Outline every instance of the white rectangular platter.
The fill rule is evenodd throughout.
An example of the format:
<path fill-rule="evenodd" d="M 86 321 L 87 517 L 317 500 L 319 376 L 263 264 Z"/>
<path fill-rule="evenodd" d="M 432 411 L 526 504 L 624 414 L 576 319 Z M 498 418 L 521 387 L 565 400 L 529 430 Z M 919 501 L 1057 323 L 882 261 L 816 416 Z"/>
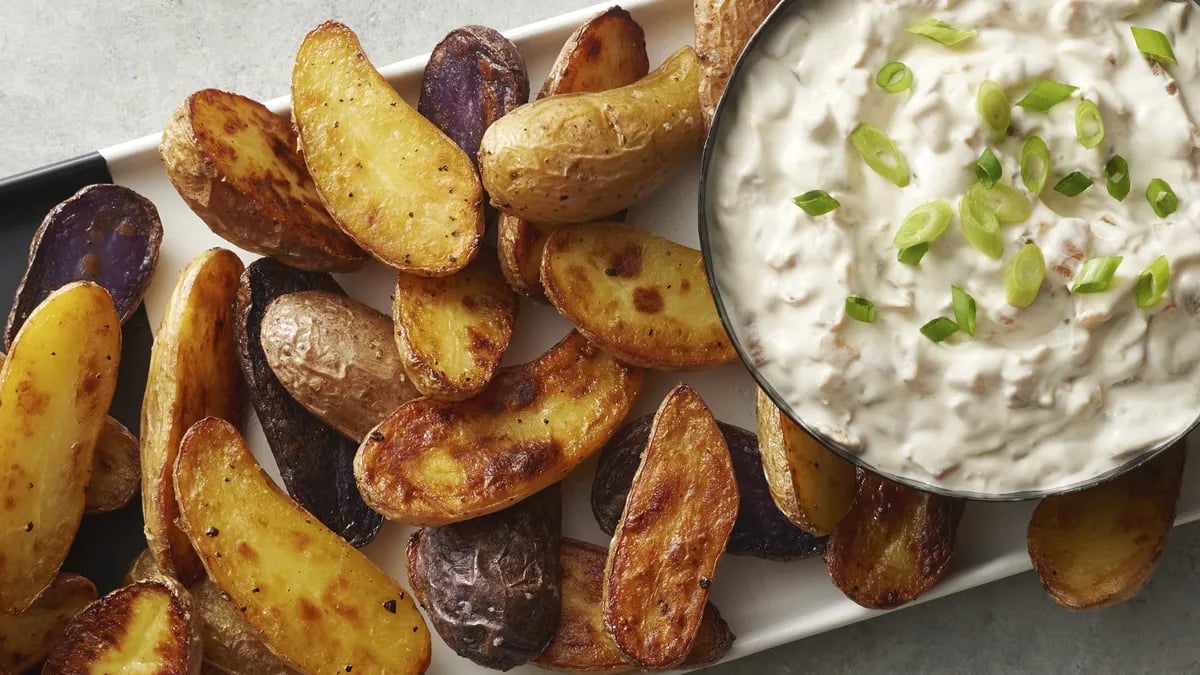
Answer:
<path fill-rule="evenodd" d="M 711 596 L 738 637 L 727 659 L 733 659 L 879 615 L 847 600 L 832 585 L 820 558 L 784 564 L 740 556 L 725 556 Z M 166 179 L 157 152 L 158 137 L 154 135 L 102 150 L 114 180 L 154 200 L 166 229 L 157 275 L 146 299 L 152 326 L 156 327 L 177 273 L 188 260 L 206 248 L 229 245 L 214 235 L 186 206 Z M 966 510 L 950 575 L 922 600 L 929 600 L 993 581 L 1029 569 L 1024 530 L 1033 504 L 973 504 Z M 738 364 L 712 371 L 696 373 L 651 373 L 633 416 L 653 412 L 669 388 L 682 379 L 697 388 L 721 420 L 754 429 L 754 383 Z M 696 211 L 699 157 L 680 170 L 668 187 L 630 211 L 628 222 L 686 245 L 698 247 Z M 693 42 L 691 0 L 629 0 L 622 3 L 645 28 L 652 67 L 683 44 Z M 525 54 L 533 90 L 537 89 L 567 36 L 584 20 L 607 5 L 599 5 L 507 32 Z M 547 306 L 526 303 L 521 306 L 514 343 L 506 358 L 508 364 L 529 361 L 559 340 L 570 326 Z M 594 521 L 587 501 L 595 462 L 587 462 L 566 480 L 565 535 L 598 543 L 608 542 Z M 379 265 L 339 279 L 351 295 L 388 313 L 394 277 L 385 267 Z M 402 552 L 411 529 L 388 523 L 366 552 L 386 570 L 407 585 Z M 426 56 L 419 56 L 381 69 L 401 94 L 414 105 Z M 453 654 L 435 635 L 431 674 L 489 672 Z M 1179 523 L 1200 518 L 1200 470 L 1193 465 L 1185 484 Z M 249 412 L 245 431 L 257 458 L 278 481 L 278 473 L 253 412 Z M 268 103 L 275 111 L 287 112 L 289 103 L 285 97 Z M 529 666 L 512 672 L 545 672 Z M 242 252 L 247 262 L 256 257 Z M 363 45 L 369 56 L 373 45 Z"/>

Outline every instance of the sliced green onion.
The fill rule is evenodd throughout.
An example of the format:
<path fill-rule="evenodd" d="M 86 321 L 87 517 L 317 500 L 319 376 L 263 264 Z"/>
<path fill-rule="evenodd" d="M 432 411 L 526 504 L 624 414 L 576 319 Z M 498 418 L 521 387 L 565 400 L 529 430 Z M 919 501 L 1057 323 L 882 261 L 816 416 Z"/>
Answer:
<path fill-rule="evenodd" d="M 1157 215 L 1164 218 L 1174 213 L 1178 207 L 1178 198 L 1168 183 L 1162 179 L 1156 178 L 1149 183 L 1146 193 L 1146 198 Z"/>
<path fill-rule="evenodd" d="M 793 202 L 811 216 L 818 216 L 827 214 L 835 210 L 840 207 L 840 203 L 826 192 L 822 190 L 812 190 L 794 198 Z"/>
<path fill-rule="evenodd" d="M 1000 223 L 1008 225 L 1022 223 L 1029 219 L 1032 214 L 1032 205 L 1028 198 L 1016 188 L 1005 184 L 997 184 L 993 189 L 977 183 L 969 190 L 968 194 L 994 212 Z"/>
<path fill-rule="evenodd" d="M 874 303 L 867 299 L 855 296 L 848 296 L 845 302 L 845 312 L 848 317 L 857 321 L 870 324 L 875 322 L 876 312 Z"/>
<path fill-rule="evenodd" d="M 944 317 L 939 317 L 930 321 L 920 328 L 920 332 L 933 342 L 940 343 L 944 341 L 959 331 L 959 326 L 953 321 Z"/>
<path fill-rule="evenodd" d="M 999 259 L 1002 255 L 1003 248 L 999 228 L 999 223 L 995 211 L 969 194 L 961 199 L 959 203 L 959 210 L 960 220 L 964 235 L 972 245 L 990 258 Z"/>
<path fill-rule="evenodd" d="M 906 265 L 914 266 L 918 266 L 930 247 L 929 243 L 921 243 L 906 248 L 900 249 L 897 257 L 898 261 Z"/>
<path fill-rule="evenodd" d="M 1136 303 L 1139 308 L 1149 308 L 1159 303 L 1168 289 L 1170 274 L 1170 267 L 1166 255 L 1159 257 L 1140 273 L 1137 279 L 1135 289 Z"/>
<path fill-rule="evenodd" d="M 1123 260 L 1122 256 L 1111 256 L 1113 257 L 1094 258 L 1087 260 L 1081 268 L 1073 284 L 1071 291 L 1076 294 L 1099 293 L 1108 290 L 1117 269 Z"/>
<path fill-rule="evenodd" d="M 1040 248 L 1031 242 L 1023 246 L 1005 268 L 1004 281 L 1007 302 L 1014 307 L 1022 308 L 1027 307 L 1036 300 L 1045 276 L 1045 261 Z"/>
<path fill-rule="evenodd" d="M 1146 56 L 1162 63 L 1177 65 L 1177 60 L 1171 44 L 1167 36 L 1158 30 L 1136 26 L 1132 26 L 1131 29 L 1138 49 Z"/>
<path fill-rule="evenodd" d="M 1079 171 L 1074 171 L 1061 179 L 1055 185 L 1053 189 L 1058 192 L 1068 197 L 1075 197 L 1081 194 L 1090 188 L 1095 183 L 1091 178 Z"/>
<path fill-rule="evenodd" d="M 877 127 L 868 123 L 861 123 L 850 133 L 850 139 L 866 164 L 881 176 L 899 187 L 906 187 L 910 181 L 909 165 L 906 158 L 889 136 Z"/>
<path fill-rule="evenodd" d="M 1094 149 L 1102 143 L 1105 137 L 1105 131 L 1103 119 L 1098 106 L 1090 100 L 1083 100 L 1077 108 L 1075 119 L 1077 138 L 1086 149 Z"/>
<path fill-rule="evenodd" d="M 974 337 L 976 333 L 977 310 L 975 299 L 968 293 L 957 285 L 952 285 L 952 299 L 955 321 L 960 329 L 969 336 Z"/>
<path fill-rule="evenodd" d="M 893 242 L 895 246 L 901 249 L 906 249 L 919 244 L 932 242 L 944 233 L 953 217 L 952 206 L 943 200 L 938 200 L 921 205 L 908 214 L 895 235 Z"/>
<path fill-rule="evenodd" d="M 977 32 L 970 30 L 963 30 L 957 29 L 937 19 L 930 18 L 907 28 L 907 32 L 927 37 L 945 46 L 953 46 L 961 43 L 975 36 Z"/>
<path fill-rule="evenodd" d="M 1065 100 L 1079 88 L 1051 80 L 1040 80 L 1030 92 L 1016 104 L 1021 107 L 1037 112 L 1047 112 L 1059 103 Z"/>
<path fill-rule="evenodd" d="M 1044 188 L 1050 172 L 1051 162 L 1048 148 L 1044 141 L 1038 136 L 1031 136 L 1024 143 L 1021 154 L 1021 175 L 1023 183 L 1031 193 L 1036 196 L 1040 195 Z"/>
<path fill-rule="evenodd" d="M 897 61 L 886 63 L 878 72 L 876 78 L 877 85 L 888 93 L 894 94 L 903 92 L 911 88 L 914 82 L 914 77 L 912 72 L 904 63 Z"/>
<path fill-rule="evenodd" d="M 988 148 L 983 153 L 977 161 L 975 167 L 975 172 L 979 182 L 989 189 L 994 187 L 1003 175 L 1003 169 L 998 159 L 992 150 Z"/>
<path fill-rule="evenodd" d="M 1105 166 L 1106 187 L 1110 195 L 1118 201 L 1123 201 L 1128 195 L 1131 189 L 1131 180 L 1127 161 L 1120 155 L 1115 155 Z"/>
<path fill-rule="evenodd" d="M 977 94 L 977 110 L 983 125 L 991 131 L 994 139 L 1002 138 L 1007 132 L 1011 123 L 1011 103 L 1008 97 L 998 83 L 989 80 L 982 83 Z"/>

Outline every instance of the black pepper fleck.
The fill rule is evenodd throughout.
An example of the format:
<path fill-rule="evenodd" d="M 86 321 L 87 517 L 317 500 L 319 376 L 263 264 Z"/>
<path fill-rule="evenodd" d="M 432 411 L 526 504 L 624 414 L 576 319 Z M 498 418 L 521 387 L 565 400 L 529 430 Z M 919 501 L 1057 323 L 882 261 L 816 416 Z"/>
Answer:
<path fill-rule="evenodd" d="M 389 600 L 383 603 L 384 609 L 389 612 L 395 614 L 396 610 L 397 604 L 395 600 Z"/>
<path fill-rule="evenodd" d="M 33 530 L 35 524 L 31 521 L 26 523 L 25 528 L 24 527 L 25 532 L 29 532 Z"/>
<path fill-rule="evenodd" d="M 702 575 L 699 580 L 699 586 L 704 589 L 710 588 L 711 582 L 709 578 Z"/>
<path fill-rule="evenodd" d="M 617 276 L 619 272 L 616 268 L 611 267 L 604 270 L 604 274 L 607 276 L 613 277 Z"/>
<path fill-rule="evenodd" d="M 220 595 L 221 599 L 227 601 L 231 601 L 231 597 L 228 593 L 224 592 L 221 592 Z"/>
<path fill-rule="evenodd" d="M 382 442 L 385 437 L 381 432 L 377 431 L 371 431 L 370 436 L 371 440 L 377 442 Z"/>
<path fill-rule="evenodd" d="M 217 528 L 210 526 L 205 531 L 206 536 L 211 537 L 215 537 L 219 535 L 219 531 Z"/>

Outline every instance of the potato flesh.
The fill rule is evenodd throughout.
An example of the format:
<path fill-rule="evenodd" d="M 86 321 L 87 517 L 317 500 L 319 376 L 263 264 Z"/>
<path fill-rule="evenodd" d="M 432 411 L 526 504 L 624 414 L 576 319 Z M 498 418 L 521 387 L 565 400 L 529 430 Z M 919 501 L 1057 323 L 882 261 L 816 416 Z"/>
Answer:
<path fill-rule="evenodd" d="M 33 311 L 21 329 L 0 372 L 0 466 L 7 467 L 0 474 L 0 564 L 0 612 L 16 613 L 26 609 L 54 578 L 75 537 L 85 506 L 85 490 L 93 470 L 94 450 L 115 391 L 121 346 L 121 323 L 107 291 L 91 282 L 76 282 L 54 292 Z"/>
<path fill-rule="evenodd" d="M 196 547 L 213 582 L 227 594 L 272 651 L 304 673 L 357 672 L 420 673 L 429 665 L 430 635 L 409 594 L 366 557 L 312 517 L 276 487 L 257 464 L 234 427 L 225 421 L 210 418 L 197 423 L 185 437 L 175 469 L 175 484 L 183 527 Z"/>
<path fill-rule="evenodd" d="M 164 313 L 151 352 L 149 372 L 141 416 L 141 446 L 143 511 L 148 545 L 160 570 L 187 585 L 203 577 L 203 570 L 190 542 L 176 524 L 178 513 L 172 482 L 172 470 L 182 436 L 194 422 L 210 415 L 237 422 L 241 416 L 242 384 L 233 335 L 233 304 L 243 265 L 233 252 L 217 248 L 201 253 L 182 270 Z"/>
<path fill-rule="evenodd" d="M 596 223 L 564 228 L 551 235 L 542 258 L 542 282 L 549 301 L 585 335 L 623 360 L 644 367 L 674 369 L 711 367 L 736 360 L 736 354 L 720 320 L 709 287 L 700 252 L 642 231 L 611 223 Z"/>
<path fill-rule="evenodd" d="M 610 547 L 603 584 L 603 612 L 605 627 L 623 653 L 640 666 L 650 669 L 667 669 L 682 662 L 694 644 L 718 561 L 732 531 L 738 510 L 738 489 L 726 440 L 702 399 L 688 385 L 679 385 L 667 396 L 656 415 L 648 443 Z"/>
<path fill-rule="evenodd" d="M 62 636 L 64 630 L 74 616 L 97 598 L 96 588 L 88 579 L 74 574 L 60 574 L 29 608 L 19 615 L 0 614 L 0 673 L 10 673 L 14 675 L 32 670 L 42 662 Z"/>
<path fill-rule="evenodd" d="M 326 206 L 341 228 L 377 259 L 402 271 L 431 276 L 449 275 L 465 266 L 475 254 L 484 228 L 482 188 L 470 158 L 444 134 L 407 104 L 368 62 L 354 33 L 340 23 L 328 22 L 308 33 L 297 55 L 291 81 L 294 113 L 305 160 Z"/>
<path fill-rule="evenodd" d="M 442 402 L 422 398 L 405 404 L 367 436 L 355 459 L 355 474 L 364 498 L 375 510 L 394 521 L 418 525 L 442 525 L 497 511 L 556 482 L 603 445 L 620 424 L 640 390 L 644 372 L 618 361 L 592 345 L 578 333 L 573 333 L 534 362 L 500 370 L 486 389 L 477 396 L 460 402 Z"/>
<path fill-rule="evenodd" d="M 1182 481 L 1185 456 L 1185 446 L 1181 443 L 1136 469 L 1094 488 L 1046 498 L 1036 508 L 1028 527 L 1028 549 L 1036 572 L 1045 590 L 1056 603 L 1072 609 L 1092 609 L 1112 605 L 1132 598 L 1152 576 L 1174 522 Z"/>

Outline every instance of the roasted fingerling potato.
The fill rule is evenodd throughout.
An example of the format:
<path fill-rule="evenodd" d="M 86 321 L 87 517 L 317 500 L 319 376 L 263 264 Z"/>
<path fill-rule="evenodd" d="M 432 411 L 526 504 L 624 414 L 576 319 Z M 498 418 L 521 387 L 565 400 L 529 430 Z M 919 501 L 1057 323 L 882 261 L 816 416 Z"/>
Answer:
<path fill-rule="evenodd" d="M 175 467 L 175 486 L 182 527 L 196 548 L 212 581 L 226 594 L 271 650 L 301 672 L 421 673 L 429 666 L 430 634 L 410 595 L 370 560 L 280 491 L 257 463 L 234 426 L 223 420 L 208 418 L 195 424 L 184 437 Z"/>
<path fill-rule="evenodd" d="M 492 378 L 511 339 L 518 308 L 518 297 L 506 284 L 496 259 L 488 255 L 478 257 L 462 271 L 449 277 L 431 278 L 402 273 L 398 275 L 393 302 L 393 318 L 395 325 L 395 341 L 408 377 L 421 393 L 432 398 L 447 400 L 461 400 L 479 393 Z M 392 411 L 404 401 L 394 401 Z"/>
<path fill-rule="evenodd" d="M 1029 523 L 1027 537 L 1029 555 L 1035 571 L 1047 594 L 1057 603 L 1069 609 L 1095 609 L 1123 602 L 1135 596 L 1152 576 L 1174 523 L 1182 482 L 1186 450 L 1182 441 L 1141 466 L 1100 485 L 1085 490 L 1047 497 L 1039 503 Z"/>
<path fill-rule="evenodd" d="M 289 122 L 259 103 L 244 96 L 215 89 L 204 89 L 189 96 L 170 118 L 163 132 L 159 150 L 167 176 L 183 199 L 214 233 L 240 248 L 274 258 L 300 269 L 330 272 L 348 272 L 361 268 L 368 257 L 334 222 L 323 205 L 298 149 L 295 131 Z"/>
<path fill-rule="evenodd" d="M 16 337 L 0 371 L 0 467 L 0 566 L 0 613 L 18 613 L 28 608 L 56 576 L 76 536 L 85 507 L 86 491 L 93 470 L 95 449 L 114 395 L 121 354 L 121 321 L 107 291 L 92 282 L 75 282 L 53 292 L 32 311 Z"/>
<path fill-rule="evenodd" d="M 634 84 L 609 91 L 552 96 L 521 107 L 497 121 L 485 132 L 479 155 L 481 176 L 492 202 L 498 209 L 534 222 L 553 223 L 582 223 L 594 221 L 624 210 L 658 188 L 682 161 L 697 154 L 705 137 L 698 96 L 699 62 L 693 49 L 685 46 L 656 70 Z"/>
<path fill-rule="evenodd" d="M 328 210 L 343 231 L 378 260 L 401 271 L 428 276 L 444 276 L 462 269 L 476 254 L 484 228 L 483 191 L 472 160 L 450 138 L 406 103 L 375 69 L 365 55 L 356 35 L 346 26 L 330 20 L 307 34 L 296 57 L 292 77 L 293 114 L 305 162 Z"/>
<path fill-rule="evenodd" d="M 79 575 L 64 573 L 58 575 L 50 586 L 46 588 L 32 605 L 20 614 L 14 615 L 0 613 L 0 672 L 14 675 L 35 672 L 61 638 L 69 622 L 82 610 L 97 598 L 97 590 L 91 581 Z"/>
<path fill-rule="evenodd" d="M 838 523 L 831 534 L 825 558 L 832 581 L 847 597 L 861 606 L 873 609 L 891 609 L 910 602 L 935 585 L 946 573 L 953 551 L 964 502 L 907 487 L 863 470 L 860 474 L 856 495 L 848 512 Z"/>
<path fill-rule="evenodd" d="M 362 495 L 370 505 L 392 521 L 429 527 L 467 520 L 503 509 L 558 481 L 606 442 L 630 409 L 642 385 L 645 371 L 622 363 L 574 332 L 533 362 L 500 370 L 483 393 L 461 402 L 446 402 L 425 398 L 407 402 L 366 437 L 355 458 L 355 473 Z"/>
<path fill-rule="evenodd" d="M 85 502 L 85 512 L 90 514 L 116 511 L 128 505 L 137 494 L 141 483 L 140 449 L 138 440 L 119 422 L 111 417 L 107 417 L 97 441 L 94 453 L 94 464 L 91 479 L 86 489 Z"/>
<path fill-rule="evenodd" d="M 780 0 L 694 0 L 695 45 L 702 65 L 702 76 L 700 82 L 700 97 L 706 125 L 710 122 L 738 59 L 749 40 Z"/>
<path fill-rule="evenodd" d="M 613 223 L 594 223 L 559 229 L 547 241 L 542 259 L 541 279 L 548 300 L 589 339 L 625 361 L 643 367 L 661 369 L 703 369 L 731 362 L 737 357 L 713 301 L 700 252 L 643 231 Z"/>
<path fill-rule="evenodd" d="M 392 320 L 376 310 L 343 295 L 322 291 L 304 291 L 280 296 L 268 305 L 260 326 L 261 349 L 274 375 L 292 397 L 310 412 L 354 441 L 361 441 L 369 431 L 403 403 L 420 395 L 407 376 L 394 341 Z"/>
<path fill-rule="evenodd" d="M 738 489 L 728 447 L 714 417 L 698 394 L 682 383 L 670 392 L 658 410 L 621 518 L 610 544 L 603 580 L 603 615 L 605 627 L 625 657 L 644 669 L 663 670 L 680 664 L 691 650 L 697 635 L 718 562 L 730 536 L 738 513 Z"/>

